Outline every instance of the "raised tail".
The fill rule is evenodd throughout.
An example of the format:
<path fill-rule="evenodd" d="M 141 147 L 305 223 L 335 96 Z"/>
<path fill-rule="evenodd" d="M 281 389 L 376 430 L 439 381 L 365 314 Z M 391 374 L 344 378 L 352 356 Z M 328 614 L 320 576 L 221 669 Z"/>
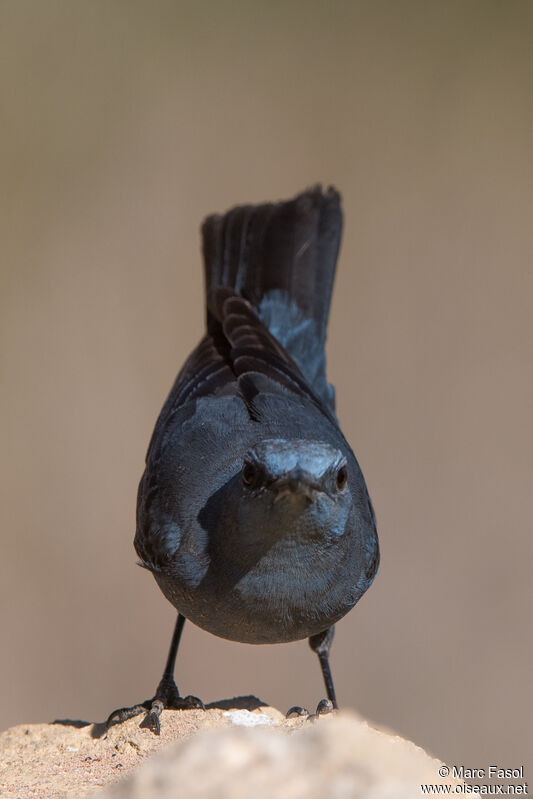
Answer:
<path fill-rule="evenodd" d="M 340 195 L 334 188 L 324 191 L 318 186 L 303 192 L 290 201 L 273 204 L 239 206 L 222 215 L 210 215 L 202 226 L 206 295 L 218 287 L 227 287 L 247 298 L 254 306 L 263 322 L 291 356 L 315 391 L 331 408 L 334 404 L 332 388 L 327 384 L 325 370 L 325 344 L 330 304 L 342 229 L 342 215 Z M 207 311 L 208 327 L 214 322 Z"/>

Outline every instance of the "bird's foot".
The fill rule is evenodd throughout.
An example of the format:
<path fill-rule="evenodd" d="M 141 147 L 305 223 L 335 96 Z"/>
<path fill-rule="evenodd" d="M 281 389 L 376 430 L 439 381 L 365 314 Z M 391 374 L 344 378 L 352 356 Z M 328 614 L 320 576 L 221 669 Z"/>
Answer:
<path fill-rule="evenodd" d="M 297 717 L 304 717 L 308 720 L 315 720 L 321 716 L 331 713 L 337 709 L 331 700 L 327 699 L 322 699 L 318 704 L 314 714 L 310 714 L 308 710 L 300 706 L 294 706 L 289 709 L 286 714 L 286 719 Z"/>
<path fill-rule="evenodd" d="M 204 704 L 199 698 L 192 696 L 181 697 L 173 678 L 164 676 L 159 685 L 153 698 L 136 705 L 116 710 L 111 713 L 106 722 L 107 728 L 123 722 L 145 711 L 146 715 L 139 726 L 151 730 L 155 735 L 160 735 L 160 715 L 164 709 L 180 710 L 199 709 L 205 710 Z"/>

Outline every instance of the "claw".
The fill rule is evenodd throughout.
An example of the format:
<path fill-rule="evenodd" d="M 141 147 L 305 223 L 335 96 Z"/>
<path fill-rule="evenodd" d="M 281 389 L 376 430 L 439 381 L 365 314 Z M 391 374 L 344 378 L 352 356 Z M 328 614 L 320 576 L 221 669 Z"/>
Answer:
<path fill-rule="evenodd" d="M 308 710 L 300 706 L 294 706 L 289 709 L 286 714 L 287 719 L 295 717 L 305 717 L 310 721 L 314 721 L 323 715 L 331 713 L 336 709 L 332 701 L 328 699 L 322 699 L 318 704 L 314 714 L 310 714 Z"/>
<path fill-rule="evenodd" d="M 301 706 L 293 706 L 287 711 L 286 716 L 287 719 L 294 717 L 309 717 L 309 711 Z"/>
<path fill-rule="evenodd" d="M 147 710 L 150 706 L 150 702 L 146 700 L 146 702 L 129 707 L 120 708 L 111 713 L 105 723 L 108 729 L 112 726 L 119 724 Z"/>
<path fill-rule="evenodd" d="M 317 706 L 316 713 L 317 716 L 331 713 L 334 709 L 334 706 L 331 700 L 327 699 L 322 699 Z"/>
<path fill-rule="evenodd" d="M 318 720 L 321 716 L 326 715 L 332 713 L 336 709 L 332 701 L 328 699 L 322 699 L 318 704 L 315 713 L 309 716 L 309 721 L 314 721 Z"/>
<path fill-rule="evenodd" d="M 158 736 L 160 735 L 160 722 L 159 717 L 163 708 L 160 702 L 154 702 L 151 709 L 145 716 L 139 727 L 143 729 L 149 729 L 153 733 Z"/>
<path fill-rule="evenodd" d="M 205 710 L 205 704 L 197 697 L 193 696 L 181 697 L 174 680 L 164 676 L 158 687 L 154 698 L 133 706 L 116 710 L 111 713 L 106 722 L 107 728 L 123 722 L 145 711 L 145 716 L 139 726 L 144 729 L 148 729 L 156 735 L 160 735 L 160 717 L 163 709 L 181 710 L 200 709 Z"/>

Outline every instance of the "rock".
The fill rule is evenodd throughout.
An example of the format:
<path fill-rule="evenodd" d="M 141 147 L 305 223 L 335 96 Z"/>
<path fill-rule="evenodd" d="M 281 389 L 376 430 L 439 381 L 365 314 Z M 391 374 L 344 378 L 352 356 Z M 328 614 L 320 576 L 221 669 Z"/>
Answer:
<path fill-rule="evenodd" d="M 281 713 L 250 696 L 218 703 L 204 711 L 163 711 L 160 738 L 139 727 L 139 716 L 107 731 L 103 725 L 67 720 L 50 724 L 20 725 L 0 734 L 0 797 L 24 799 L 71 799 L 92 796 L 96 799 L 169 799 L 178 795 L 192 799 L 238 799 L 282 797 L 288 799 L 359 799 L 408 799 L 421 796 L 420 784 L 443 784 L 438 772 L 442 764 L 409 741 L 372 727 L 351 712 L 343 711 L 310 721 L 299 718 L 286 720 Z"/>

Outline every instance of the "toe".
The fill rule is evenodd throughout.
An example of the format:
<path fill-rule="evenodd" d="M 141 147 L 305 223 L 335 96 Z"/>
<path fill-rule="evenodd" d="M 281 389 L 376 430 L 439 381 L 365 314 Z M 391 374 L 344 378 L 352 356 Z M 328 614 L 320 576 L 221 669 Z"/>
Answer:
<path fill-rule="evenodd" d="M 324 699 L 319 702 L 316 711 L 316 716 L 325 715 L 333 712 L 334 706 L 330 699 Z"/>
<path fill-rule="evenodd" d="M 293 706 L 287 711 L 286 716 L 287 719 L 297 717 L 305 717 L 309 716 L 309 711 L 301 706 Z"/>
<path fill-rule="evenodd" d="M 111 713 L 105 723 L 108 729 L 113 726 L 121 723 L 141 713 L 147 709 L 147 703 L 143 703 L 128 707 L 121 708 L 116 710 Z"/>
<path fill-rule="evenodd" d="M 160 726 L 159 715 L 152 710 L 147 713 L 145 717 L 139 726 L 141 728 L 150 730 L 154 734 L 160 736 Z"/>
<path fill-rule="evenodd" d="M 205 705 L 202 700 L 197 697 L 192 695 L 189 695 L 181 700 L 183 709 L 200 709 L 205 711 Z"/>

